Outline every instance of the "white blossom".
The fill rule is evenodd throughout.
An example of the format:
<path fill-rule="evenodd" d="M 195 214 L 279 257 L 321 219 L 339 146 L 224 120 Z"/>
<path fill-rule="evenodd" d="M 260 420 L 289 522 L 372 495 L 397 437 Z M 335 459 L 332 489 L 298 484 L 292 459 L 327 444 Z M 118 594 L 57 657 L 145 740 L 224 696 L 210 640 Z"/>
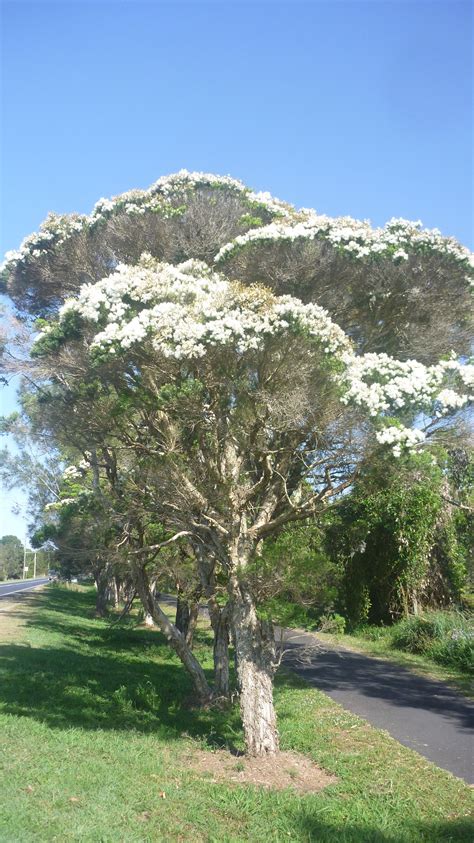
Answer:
<path fill-rule="evenodd" d="M 291 338 L 304 344 L 310 354 L 313 347 L 319 349 L 320 357 L 316 365 L 337 364 L 326 369 L 339 388 L 342 403 L 358 407 L 374 419 L 408 412 L 417 413 L 422 411 L 436 419 L 464 407 L 474 396 L 467 391 L 473 384 L 473 366 L 461 362 L 453 355 L 437 364 L 427 366 L 415 360 L 399 361 L 386 354 L 357 355 L 351 342 L 342 329 L 332 321 L 327 311 L 313 303 L 306 304 L 291 295 L 278 296 L 261 287 L 244 287 L 215 272 L 203 261 L 189 260 L 176 266 L 159 262 L 145 252 L 137 266 L 120 264 L 112 274 L 96 283 L 83 285 L 76 299 L 69 299 L 60 311 L 59 322 L 60 326 L 70 313 L 76 313 L 86 322 L 91 351 L 103 354 L 123 354 L 146 343 L 163 356 L 177 360 L 202 358 L 214 349 L 226 346 L 241 354 L 262 350 L 271 337 Z M 422 431 L 388 425 L 375 434 L 379 442 L 391 445 L 395 454 L 420 444 L 424 437 Z M 76 477 L 75 471 L 86 471 L 90 464 L 86 460 L 66 470 L 65 476 Z"/>
<path fill-rule="evenodd" d="M 392 426 L 386 426 L 375 433 L 377 441 L 381 444 L 387 444 L 393 446 L 392 451 L 396 458 L 400 456 L 403 448 L 413 451 L 416 447 L 424 442 L 426 437 L 423 431 L 411 428 Z"/>
<path fill-rule="evenodd" d="M 472 269 L 474 265 L 474 257 L 472 253 L 453 238 L 444 238 L 437 229 L 430 230 L 421 228 L 421 221 L 412 222 L 402 219 L 393 218 L 382 228 L 372 228 L 368 220 L 361 221 L 348 217 L 333 218 L 305 209 L 284 222 L 273 223 L 248 231 L 221 247 L 214 260 L 218 264 L 246 246 L 260 242 L 307 240 L 321 239 L 361 260 L 371 256 L 384 255 L 395 261 L 408 261 L 410 253 L 422 248 L 450 257 Z"/>

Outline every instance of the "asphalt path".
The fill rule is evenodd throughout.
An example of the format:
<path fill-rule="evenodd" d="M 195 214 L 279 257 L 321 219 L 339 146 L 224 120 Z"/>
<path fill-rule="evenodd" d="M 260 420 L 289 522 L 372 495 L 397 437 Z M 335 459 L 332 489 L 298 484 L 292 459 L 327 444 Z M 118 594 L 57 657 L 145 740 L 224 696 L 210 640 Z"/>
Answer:
<path fill-rule="evenodd" d="M 285 629 L 283 635 L 285 653 L 283 663 L 308 682 L 322 691 L 346 709 L 362 717 L 374 726 L 384 729 L 402 744 L 416 751 L 437 765 L 472 784 L 474 779 L 474 703 L 443 682 L 422 677 L 398 665 L 339 647 L 331 647 L 321 642 L 317 635 Z"/>
<path fill-rule="evenodd" d="M 9 598 L 14 599 L 22 595 L 22 593 L 27 592 L 49 582 L 48 577 L 40 577 L 40 578 L 20 580 L 4 584 L 0 584 L 0 600 Z"/>

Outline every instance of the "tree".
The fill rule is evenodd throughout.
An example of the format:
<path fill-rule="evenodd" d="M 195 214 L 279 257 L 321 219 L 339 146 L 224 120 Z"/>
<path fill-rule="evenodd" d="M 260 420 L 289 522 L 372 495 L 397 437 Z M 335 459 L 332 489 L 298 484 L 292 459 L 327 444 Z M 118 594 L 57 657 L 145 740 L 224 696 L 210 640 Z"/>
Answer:
<path fill-rule="evenodd" d="M 75 293 L 43 327 L 33 349 L 35 378 L 41 389 L 44 424 L 55 426 L 66 405 L 73 419 L 87 396 L 88 414 L 81 417 L 84 438 L 94 447 L 114 449 L 121 473 L 134 480 L 140 513 L 153 506 L 153 518 L 163 524 L 171 537 L 153 545 L 131 520 L 122 540 L 144 604 L 166 633 L 191 674 L 202 699 L 209 693 L 194 657 L 180 632 L 162 618 L 148 586 L 145 558 L 169 543 L 183 538 L 194 550 L 197 570 L 212 590 L 216 576 L 225 588 L 237 659 L 242 719 L 248 753 L 258 755 L 279 750 L 271 681 L 278 662 L 271 623 L 260 617 L 251 575 L 263 540 L 279 533 L 285 525 L 306 520 L 342 497 L 378 442 L 401 454 L 403 449 L 420 447 L 427 435 L 445 429 L 448 415 L 466 406 L 472 370 L 453 355 L 436 364 L 430 363 L 439 345 L 451 339 L 460 353 L 465 347 L 466 309 L 456 305 L 453 320 L 443 319 L 428 332 L 423 355 L 429 365 L 372 352 L 416 344 L 420 326 L 436 316 L 441 288 L 447 277 L 463 303 L 468 255 L 459 245 L 400 222 L 378 232 L 353 222 L 320 223 L 313 213 L 299 212 L 267 197 L 257 197 L 231 179 L 183 174 L 159 182 L 148 192 L 129 194 L 105 206 L 102 201 L 90 219 L 58 218 L 8 260 L 9 285 L 18 302 L 52 309 L 64 290 Z M 411 274 L 399 268 L 407 261 L 427 285 L 434 263 L 438 268 L 436 292 L 402 311 L 406 331 L 400 332 L 400 309 Z M 342 328 L 312 298 L 317 295 L 340 313 Z M 361 289 L 368 273 L 375 308 L 368 307 Z M 292 287 L 302 298 L 280 293 L 290 282 L 290 265 L 297 271 Z M 388 295 L 383 285 L 393 281 L 395 307 L 380 304 Z M 272 228 L 271 219 L 285 220 Z"/>
<path fill-rule="evenodd" d="M 16 536 L 10 535 L 5 535 L 0 540 L 0 579 L 20 578 L 23 566 L 24 549 L 22 543 Z"/>
<path fill-rule="evenodd" d="M 407 455 L 397 460 L 383 452 L 375 456 L 358 477 L 351 492 L 338 508 L 337 515 L 325 534 L 328 551 L 343 564 L 345 572 L 342 587 L 342 608 L 353 626 L 363 623 L 390 623 L 409 613 L 417 613 L 422 607 L 448 605 L 454 601 L 460 602 L 466 581 L 466 555 L 457 538 L 457 510 L 446 472 L 446 453 L 437 448 L 438 462 L 429 454 Z"/>

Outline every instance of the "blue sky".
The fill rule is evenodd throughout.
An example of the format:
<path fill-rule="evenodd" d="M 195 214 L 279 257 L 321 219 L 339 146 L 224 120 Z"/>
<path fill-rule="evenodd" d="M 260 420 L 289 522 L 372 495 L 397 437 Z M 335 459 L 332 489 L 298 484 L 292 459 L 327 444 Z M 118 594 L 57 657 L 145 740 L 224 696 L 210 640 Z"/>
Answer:
<path fill-rule="evenodd" d="M 88 212 L 97 199 L 135 187 L 145 187 L 164 174 L 183 168 L 230 174 L 286 200 L 333 215 L 348 214 L 381 224 L 393 215 L 417 219 L 472 246 L 472 5 L 458 0 L 383 0 L 260 2 L 116 2 L 112 0 L 51 3 L 3 2 L 3 84 L 2 219 L 1 252 L 16 247 L 25 235 L 36 229 L 49 210 Z M 21 519 L 12 520 L 7 499 L 0 532 L 23 532 Z M 5 411 L 11 407 L 11 395 L 1 397 Z"/>

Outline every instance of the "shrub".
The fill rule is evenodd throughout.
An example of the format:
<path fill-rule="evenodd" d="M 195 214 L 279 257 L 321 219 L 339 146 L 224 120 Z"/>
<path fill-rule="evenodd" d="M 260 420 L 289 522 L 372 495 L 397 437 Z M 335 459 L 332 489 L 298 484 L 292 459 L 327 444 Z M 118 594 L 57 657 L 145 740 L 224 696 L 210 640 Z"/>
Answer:
<path fill-rule="evenodd" d="M 336 613 L 321 616 L 318 629 L 319 631 L 331 634 L 340 635 L 344 634 L 346 626 L 346 619 L 342 616 Z"/>
<path fill-rule="evenodd" d="M 455 667 L 469 673 L 474 672 L 474 626 L 471 618 L 459 612 L 449 611 L 438 611 L 410 617 L 400 622 L 393 627 L 391 633 L 391 642 L 393 647 L 409 652 L 427 655 L 438 663 Z"/>

